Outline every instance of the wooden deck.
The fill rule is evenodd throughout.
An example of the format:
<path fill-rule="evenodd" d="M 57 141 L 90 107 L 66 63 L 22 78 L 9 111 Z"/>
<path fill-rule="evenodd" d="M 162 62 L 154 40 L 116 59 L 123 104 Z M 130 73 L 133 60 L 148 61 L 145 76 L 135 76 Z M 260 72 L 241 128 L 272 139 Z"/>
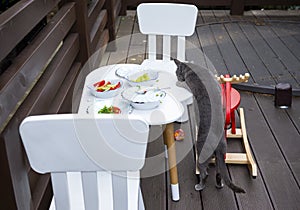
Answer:
<path fill-rule="evenodd" d="M 257 93 L 261 90 L 273 90 L 275 85 L 280 82 L 290 83 L 294 89 L 296 94 L 300 87 L 300 11 L 247 11 L 244 16 L 230 16 L 228 11 L 212 10 L 204 10 L 199 12 L 198 23 L 195 34 L 188 40 L 198 47 L 208 58 L 199 57 L 209 69 L 208 57 L 219 73 L 238 74 L 248 72 L 252 75 L 247 88 L 257 92 L 241 91 L 241 107 L 244 107 L 248 137 L 253 154 L 258 166 L 258 178 L 253 179 L 245 165 L 228 165 L 228 171 L 233 181 L 243 187 L 247 193 L 242 195 L 233 193 L 226 187 L 218 191 L 214 186 L 214 176 L 213 165 L 210 169 L 211 175 L 208 179 L 207 188 L 202 192 L 196 192 L 193 187 L 197 181 L 195 174 L 195 164 L 193 146 L 193 128 L 187 123 L 175 126 L 183 128 L 187 135 L 184 141 L 176 142 L 179 164 L 178 164 L 181 198 L 179 202 L 171 201 L 168 173 L 162 173 L 142 179 L 142 189 L 144 196 L 146 208 L 151 210 L 168 209 L 265 209 L 299 209 L 300 201 L 300 97 L 293 96 L 292 108 L 286 109 L 279 109 L 274 107 L 274 95 Z M 107 53 L 103 56 L 102 65 L 116 63 L 140 63 L 145 57 L 145 37 L 140 34 L 134 34 L 139 32 L 134 11 L 128 11 L 127 15 L 119 19 L 117 27 L 117 36 L 121 42 L 117 42 L 117 51 Z M 157 162 L 148 159 L 142 172 L 143 176 L 153 169 L 165 170 L 167 166 L 163 153 L 163 143 L 160 135 L 161 127 L 153 127 L 148 148 L 148 157 L 155 157 Z M 241 151 L 240 141 L 235 140 L 229 140 L 228 151 Z M 190 54 L 191 58 L 195 58 L 196 54 Z"/>

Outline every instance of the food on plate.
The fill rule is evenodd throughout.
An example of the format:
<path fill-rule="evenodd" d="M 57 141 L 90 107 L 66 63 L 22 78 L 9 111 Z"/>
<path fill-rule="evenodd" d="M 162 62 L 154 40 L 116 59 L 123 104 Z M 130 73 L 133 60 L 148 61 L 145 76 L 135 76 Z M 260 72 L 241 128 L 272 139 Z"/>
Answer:
<path fill-rule="evenodd" d="M 150 88 L 146 86 L 135 86 L 125 89 L 121 94 L 122 98 L 129 102 L 131 106 L 137 109 L 141 109 L 145 110 L 149 109 L 153 109 L 159 106 L 162 102 L 166 95 L 166 92 L 158 88 Z"/>
<path fill-rule="evenodd" d="M 150 78 L 148 74 L 149 73 L 144 73 L 144 74 L 138 77 L 133 81 L 136 82 L 142 82 L 150 80 Z"/>
<path fill-rule="evenodd" d="M 120 87 L 121 87 L 121 83 L 119 82 L 115 84 L 113 84 L 109 81 L 102 80 L 98 82 L 93 84 L 93 85 L 96 89 L 97 92 L 103 92 L 111 90 L 114 90 Z"/>
<path fill-rule="evenodd" d="M 130 86 L 139 86 L 137 85 L 144 86 L 153 86 L 155 82 L 159 81 L 158 80 L 159 73 L 157 72 L 159 71 L 150 70 L 145 70 L 141 71 L 129 74 L 128 75 L 124 77 L 128 82 Z"/>
<path fill-rule="evenodd" d="M 109 114 L 120 114 L 121 112 L 120 108 L 119 108 L 115 106 L 108 106 L 104 105 L 104 107 L 99 110 L 98 113 L 99 114 L 104 114 L 102 113 Z"/>

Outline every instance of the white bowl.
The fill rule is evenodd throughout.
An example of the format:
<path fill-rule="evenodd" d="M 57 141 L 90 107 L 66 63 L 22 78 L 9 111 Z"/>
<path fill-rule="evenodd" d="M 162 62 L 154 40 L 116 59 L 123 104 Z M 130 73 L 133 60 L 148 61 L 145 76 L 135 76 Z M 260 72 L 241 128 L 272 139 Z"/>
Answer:
<path fill-rule="evenodd" d="M 109 90 L 101 92 L 98 92 L 96 87 L 93 86 L 94 83 L 87 86 L 90 90 L 92 94 L 93 95 L 98 98 L 109 98 L 114 97 L 119 94 L 121 90 L 123 87 L 123 82 L 120 80 L 107 80 L 105 81 L 110 81 L 112 85 L 113 84 L 118 84 L 116 83 L 120 82 L 121 86 L 118 88 L 114 90 Z"/>
<path fill-rule="evenodd" d="M 163 91 L 158 88 L 149 87 L 145 86 L 135 86 L 124 90 L 121 94 L 121 96 L 131 104 L 133 108 L 145 110 L 149 109 L 153 109 L 159 106 L 163 99 L 166 95 L 166 92 Z"/>
<path fill-rule="evenodd" d="M 122 65 L 118 68 L 117 68 L 115 72 L 116 76 L 120 77 L 121 78 L 125 78 L 129 75 L 132 74 L 137 73 L 143 70 L 141 66 L 137 64 L 126 64 L 126 66 L 122 66 Z"/>
<path fill-rule="evenodd" d="M 130 74 L 124 77 L 128 82 L 131 86 L 153 86 L 157 80 L 159 75 L 157 71 L 151 70 L 141 70 L 141 71 Z M 141 77 L 146 74 L 149 79 L 144 81 L 142 81 L 136 82 L 137 78 Z"/>

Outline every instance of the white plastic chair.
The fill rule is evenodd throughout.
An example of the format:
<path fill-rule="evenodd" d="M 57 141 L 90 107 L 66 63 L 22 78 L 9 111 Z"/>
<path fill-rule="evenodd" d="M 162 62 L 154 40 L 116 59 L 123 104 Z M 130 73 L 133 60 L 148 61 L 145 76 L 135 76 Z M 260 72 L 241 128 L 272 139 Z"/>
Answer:
<path fill-rule="evenodd" d="M 148 35 L 148 58 L 141 65 L 148 68 L 162 70 L 171 73 L 171 76 L 167 77 L 166 80 L 162 81 L 162 85 L 171 86 L 176 83 L 177 80 L 175 72 L 177 67 L 170 57 L 174 56 L 179 60 L 184 62 L 185 58 L 186 42 L 185 37 L 190 36 L 194 33 L 198 11 L 196 6 L 187 4 L 165 3 L 143 3 L 137 6 L 137 14 L 139 27 L 142 34 Z M 188 105 L 193 103 L 193 97 L 191 93 L 185 89 L 175 86 L 177 87 L 172 87 L 171 93 L 183 104 L 185 111 L 182 117 L 177 121 L 183 122 L 188 120 L 187 104 Z M 159 45 L 157 42 L 157 36 L 162 36 L 162 52 L 159 52 Z M 171 44 L 171 37 L 177 37 L 177 41 L 174 48 Z M 173 55 L 172 49 L 176 49 L 176 55 Z M 162 54 L 162 59 L 157 58 L 159 54 Z"/>
<path fill-rule="evenodd" d="M 54 195 L 54 200 L 51 204 L 50 209 L 66 210 L 72 209 L 85 209 L 89 210 L 98 209 L 102 209 L 106 210 L 113 209 L 121 210 L 144 209 L 144 205 L 139 185 L 140 181 L 139 170 L 143 167 L 144 163 L 149 131 L 149 125 L 144 121 L 132 116 L 118 116 L 100 115 L 94 118 L 94 116 L 71 114 L 59 114 L 55 115 L 44 115 L 27 117 L 20 125 L 20 132 L 22 139 L 31 167 L 36 171 L 43 174 L 50 172 L 51 176 Z"/>

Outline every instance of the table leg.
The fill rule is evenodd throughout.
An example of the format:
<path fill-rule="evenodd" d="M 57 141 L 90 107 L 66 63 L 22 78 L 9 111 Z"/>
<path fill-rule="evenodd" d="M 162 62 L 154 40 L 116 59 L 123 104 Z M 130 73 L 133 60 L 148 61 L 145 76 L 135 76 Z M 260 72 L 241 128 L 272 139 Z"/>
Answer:
<path fill-rule="evenodd" d="M 167 146 L 168 150 L 168 159 L 170 175 L 171 188 L 172 194 L 172 200 L 177 201 L 180 199 L 179 187 L 178 178 L 177 166 L 176 159 L 176 150 L 174 136 L 174 127 L 173 123 L 168 123 L 170 124 L 167 124 L 165 129 L 163 133 L 164 142 Z"/>

